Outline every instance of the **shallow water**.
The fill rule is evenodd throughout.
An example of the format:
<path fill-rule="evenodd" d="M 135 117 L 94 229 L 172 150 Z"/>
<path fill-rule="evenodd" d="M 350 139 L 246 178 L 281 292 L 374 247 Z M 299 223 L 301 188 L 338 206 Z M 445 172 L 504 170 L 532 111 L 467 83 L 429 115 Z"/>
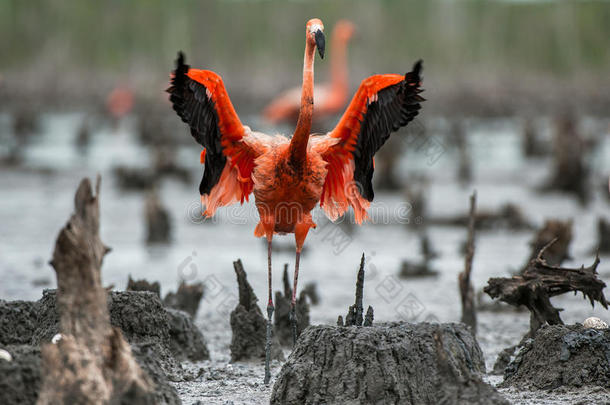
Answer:
<path fill-rule="evenodd" d="M 103 283 L 123 290 L 129 276 L 161 281 L 163 295 L 176 287 L 181 279 L 205 282 L 207 290 L 196 321 L 210 344 L 212 360 L 191 366 L 204 368 L 204 375 L 196 381 L 176 385 L 186 404 L 199 399 L 206 403 L 266 403 L 270 390 L 262 385 L 263 364 L 228 364 L 230 336 L 229 315 L 238 298 L 232 262 L 241 257 L 253 288 L 263 302 L 266 289 L 266 244 L 252 236 L 257 219 L 253 204 L 221 210 L 217 219 L 204 221 L 198 217 L 199 147 L 195 144 L 179 149 L 180 163 L 190 168 L 194 174 L 191 186 L 168 181 L 162 182 L 161 198 L 173 218 L 173 244 L 151 247 L 145 245 L 144 194 L 119 191 L 110 169 L 116 164 L 146 166 L 149 162 L 148 152 L 133 140 L 134 122 L 127 120 L 115 131 L 105 128 L 95 131 L 88 157 L 82 157 L 72 145 L 81 114 L 50 114 L 42 117 L 41 134 L 26 151 L 25 167 L 14 169 L 3 168 L 0 184 L 0 299 L 39 299 L 43 288 L 55 287 L 54 273 L 48 264 L 56 236 L 72 212 L 74 192 L 81 178 L 102 173 L 101 204 L 101 238 L 113 250 L 104 260 Z M 396 320 L 458 322 L 461 310 L 456 278 L 464 263 L 458 248 L 467 235 L 464 228 L 431 226 L 428 231 L 432 244 L 441 256 L 431 264 L 441 274 L 436 278 L 401 280 L 396 277 L 403 259 L 419 260 L 419 241 L 417 233 L 405 223 L 411 219 L 408 203 L 400 193 L 378 192 L 372 209 L 373 221 L 346 233 L 345 228 L 328 222 L 319 211 L 314 215 L 319 227 L 309 235 L 301 263 L 299 285 L 316 281 L 322 304 L 312 308 L 311 323 L 334 323 L 353 301 L 355 277 L 362 252 L 367 260 L 364 301 L 375 308 L 375 321 Z M 468 123 L 475 182 L 463 188 L 455 180 L 455 154 L 442 138 L 443 119 L 429 121 L 428 137 L 443 146 L 435 161 L 413 142 L 399 166 L 400 172 L 424 174 L 430 178 L 429 216 L 458 214 L 467 211 L 469 194 L 476 188 L 479 208 L 495 208 L 507 202 L 517 203 L 532 222 L 539 226 L 545 218 L 574 219 L 572 259 L 566 266 L 590 265 L 594 258 L 592 249 L 596 242 L 596 218 L 609 215 L 610 203 L 597 185 L 593 201 L 584 208 L 572 197 L 534 191 L 546 177 L 550 166 L 546 160 L 527 161 L 521 157 L 518 120 L 472 121 Z M 525 264 L 532 232 L 499 231 L 478 233 L 473 268 L 474 289 L 481 290 L 490 276 L 503 276 Z M 516 343 L 528 329 L 529 313 L 479 313 L 478 339 L 490 369 L 499 350 Z M 566 323 L 581 322 L 590 315 L 610 320 L 604 308 L 593 308 L 579 296 L 567 295 L 553 299 L 554 306 L 565 308 L 561 315 Z M 274 254 L 274 289 L 280 289 L 282 263 L 294 264 L 293 237 L 283 235 L 273 240 L 282 250 Z M 593 171 L 607 174 L 610 170 L 610 143 L 607 134 L 592 156 Z M 530 395 L 506 392 L 517 403 L 538 403 L 542 399 L 534 393 Z M 601 257 L 600 278 L 610 282 L 609 257 Z M 576 398 L 571 393 L 544 399 L 568 403 Z M 7 116 L 0 116 L 0 131 L 8 131 Z M 591 128 L 608 128 L 607 123 L 592 123 Z"/>

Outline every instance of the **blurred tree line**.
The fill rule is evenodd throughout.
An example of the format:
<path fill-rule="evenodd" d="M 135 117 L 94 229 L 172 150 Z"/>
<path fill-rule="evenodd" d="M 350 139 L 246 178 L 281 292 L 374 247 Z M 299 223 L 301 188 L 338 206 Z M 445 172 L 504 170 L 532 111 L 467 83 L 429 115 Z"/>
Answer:
<path fill-rule="evenodd" d="M 191 65 L 216 70 L 224 76 L 231 92 L 267 97 L 282 88 L 300 82 L 305 22 L 312 17 L 322 17 L 329 35 L 335 21 L 341 18 L 351 19 L 359 26 L 359 32 L 349 52 L 354 82 L 371 73 L 407 71 L 415 59 L 424 58 L 426 72 L 449 84 L 459 79 L 494 80 L 505 76 L 518 80 L 522 75 L 552 77 L 558 80 L 606 80 L 610 69 L 610 3 L 605 1 L 494 1 L 472 0 L 357 1 L 337 0 L 304 1 L 222 0 L 211 1 L 119 0 L 92 1 L 86 0 L 1 0 L 0 6 L 0 72 L 6 79 L 18 79 L 34 88 L 41 86 L 61 86 L 78 91 L 78 87 L 105 88 L 117 82 L 129 82 L 143 94 L 155 94 L 165 85 L 177 51 L 184 50 Z M 327 61 L 317 62 L 318 79 L 327 75 Z"/>

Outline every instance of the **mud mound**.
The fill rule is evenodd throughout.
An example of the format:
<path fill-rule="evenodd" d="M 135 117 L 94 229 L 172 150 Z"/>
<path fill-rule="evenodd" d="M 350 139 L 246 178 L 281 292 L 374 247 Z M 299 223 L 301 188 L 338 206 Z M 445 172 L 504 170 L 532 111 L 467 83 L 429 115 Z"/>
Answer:
<path fill-rule="evenodd" d="M 36 323 L 31 342 L 27 342 L 28 344 L 39 345 L 44 342 L 49 342 L 59 331 L 59 313 L 57 309 L 57 294 L 55 289 L 44 289 L 41 300 L 31 303 L 35 306 L 36 312 Z"/>
<path fill-rule="evenodd" d="M 290 357 L 284 365 L 274 386 L 271 400 L 271 404 L 308 404 L 331 403 L 389 404 L 508 404 L 493 387 L 483 382 L 479 375 L 486 370 L 481 350 L 469 329 L 463 324 L 429 324 L 387 323 L 366 327 L 313 326 L 304 331 Z"/>
<path fill-rule="evenodd" d="M 0 344 L 8 345 L 15 344 L 29 344 L 36 328 L 37 322 L 37 316 L 36 303 L 25 301 L 14 301 L 8 302 L 0 299 Z"/>
<path fill-rule="evenodd" d="M 189 314 L 185 312 L 173 309 L 166 309 L 169 315 L 170 321 L 169 325 L 170 349 L 172 353 L 182 359 L 187 359 L 191 361 L 197 361 L 209 359 L 209 353 L 207 349 L 205 340 L 202 334 L 193 322 Z"/>
<path fill-rule="evenodd" d="M 165 360 L 173 363 L 170 358 L 174 357 L 178 361 L 187 360 L 195 361 L 208 359 L 209 355 L 204 337 L 191 320 L 189 315 L 181 311 L 165 308 L 156 294 L 151 292 L 137 291 L 126 291 L 108 293 L 108 306 L 111 324 L 121 329 L 122 333 L 130 344 L 158 344 L 163 350 Z M 56 290 L 44 290 L 42 299 L 35 304 L 38 311 L 38 325 L 34 333 L 34 338 L 32 343 L 37 344 L 50 341 L 59 330 L 58 317 L 56 307 Z M 172 369 L 177 365 L 168 364 Z"/>
<path fill-rule="evenodd" d="M 175 388 L 169 381 L 179 381 L 183 379 L 174 375 L 166 373 L 167 366 L 159 356 L 159 345 L 135 345 L 131 345 L 132 354 L 138 363 L 155 385 L 155 403 L 171 405 L 177 405 L 182 403 Z"/>
<path fill-rule="evenodd" d="M 179 286 L 177 292 L 169 292 L 163 300 L 163 305 L 167 307 L 183 311 L 187 313 L 194 319 L 204 294 L 204 287 L 203 283 L 188 284 L 183 280 Z M 147 291 L 155 293 L 161 299 L 161 291 L 159 281 L 151 282 L 145 279 L 135 280 L 129 276 L 126 291 Z"/>
<path fill-rule="evenodd" d="M 135 351 L 136 346 L 142 346 L 142 350 L 157 358 L 156 361 L 171 380 L 180 380 L 182 372 L 178 362 L 185 360 L 196 361 L 210 359 L 205 339 L 200 331 L 194 324 L 189 315 L 182 311 L 165 308 L 156 294 L 149 292 L 128 291 L 108 293 L 108 306 L 111 324 L 121 329 L 122 333 Z M 44 290 L 42 299 L 36 302 L 14 301 L 0 301 L 0 345 L 31 344 L 35 346 L 49 342 L 59 331 L 59 317 L 56 305 L 56 290 Z M 137 356 L 139 361 L 146 356 Z"/>
<path fill-rule="evenodd" d="M 12 357 L 12 361 L 8 361 L 0 360 L 0 404 L 34 404 L 37 399 L 41 384 L 41 356 L 39 348 L 26 345 L 4 346 L 0 344 L 0 347 L 8 351 Z"/>
<path fill-rule="evenodd" d="M 534 338 L 524 340 L 517 350 L 515 358 L 506 366 L 503 387 L 511 386 L 528 389 L 542 389 L 547 390 L 565 386 L 572 387 L 593 386 L 610 387 L 610 330 L 585 329 L 582 325 L 559 325 L 545 326 L 538 330 Z"/>
<path fill-rule="evenodd" d="M 186 282 L 182 281 L 176 293 L 172 292 L 168 293 L 164 299 L 163 302 L 165 306 L 183 311 L 187 313 L 192 317 L 195 318 L 197 312 L 202 298 L 204 294 L 204 285 L 201 283 L 187 284 Z"/>
<path fill-rule="evenodd" d="M 108 293 L 108 306 L 112 325 L 120 328 L 131 346 L 133 354 L 138 363 L 156 385 L 155 396 L 159 403 L 176 404 L 180 402 L 175 390 L 167 381 L 181 381 L 186 377 L 178 362 L 186 359 L 193 361 L 208 359 L 209 355 L 204 338 L 187 313 L 176 310 L 164 308 L 156 293 L 128 291 Z M 22 403 L 31 404 L 36 402 L 41 382 L 41 358 L 39 345 L 50 341 L 59 331 L 59 317 L 56 306 L 56 290 L 44 290 L 42 299 L 36 302 L 15 301 L 11 302 L 0 301 L 0 348 L 6 349 L 13 357 L 12 362 L 0 361 L 0 404 Z"/>

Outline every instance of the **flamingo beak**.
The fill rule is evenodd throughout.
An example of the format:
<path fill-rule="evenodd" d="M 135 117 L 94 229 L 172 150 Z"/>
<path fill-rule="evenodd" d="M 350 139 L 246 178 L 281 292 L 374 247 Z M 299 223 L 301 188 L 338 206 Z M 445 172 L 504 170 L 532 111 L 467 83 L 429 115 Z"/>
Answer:
<path fill-rule="evenodd" d="M 317 49 L 319 54 L 322 60 L 324 58 L 325 48 L 325 38 L 324 34 L 321 30 L 317 30 L 315 33 L 315 40 Z"/>

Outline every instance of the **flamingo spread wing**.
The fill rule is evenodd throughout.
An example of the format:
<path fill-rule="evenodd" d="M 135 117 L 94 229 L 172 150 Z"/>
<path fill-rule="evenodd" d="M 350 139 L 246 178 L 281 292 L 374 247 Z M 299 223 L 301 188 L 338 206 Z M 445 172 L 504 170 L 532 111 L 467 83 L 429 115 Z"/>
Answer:
<path fill-rule="evenodd" d="M 254 187 L 252 173 L 255 165 L 254 161 L 266 148 L 264 140 L 254 134 L 240 122 L 227 93 L 221 77 L 212 71 L 192 69 L 184 63 L 184 56 L 180 51 L 168 91 L 174 109 L 183 121 L 189 125 L 194 139 L 203 146 L 202 160 L 205 165 L 203 176 L 199 189 L 203 203 L 206 208 L 205 215 L 212 216 L 218 207 L 231 204 L 238 201 L 243 202 L 247 200 Z"/>
<path fill-rule="evenodd" d="M 366 211 L 373 199 L 372 177 L 374 169 L 373 155 L 386 141 L 391 133 L 413 120 L 421 108 L 420 103 L 425 100 L 420 94 L 422 62 L 418 61 L 414 66 L 412 71 L 403 76 L 395 74 L 374 75 L 363 81 L 343 116 L 333 131 L 315 141 L 313 147 L 328 164 L 328 170 L 321 198 L 320 205 L 331 219 L 336 219 L 352 205 L 357 223 L 367 218 Z"/>

